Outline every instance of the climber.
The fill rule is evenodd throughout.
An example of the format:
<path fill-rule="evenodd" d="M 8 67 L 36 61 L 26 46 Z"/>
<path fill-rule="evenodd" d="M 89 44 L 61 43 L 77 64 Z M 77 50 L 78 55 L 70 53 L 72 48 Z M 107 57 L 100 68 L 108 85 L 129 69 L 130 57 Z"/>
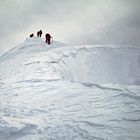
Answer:
<path fill-rule="evenodd" d="M 50 41 L 52 37 L 51 36 L 48 32 L 45 36 L 46 39 L 46 43 L 50 44 Z"/>
<path fill-rule="evenodd" d="M 37 37 L 39 37 L 40 33 L 40 31 L 37 32 Z"/>
<path fill-rule="evenodd" d="M 34 37 L 34 36 L 33 32 L 31 35 L 30 33 L 30 37 Z"/>
<path fill-rule="evenodd" d="M 40 38 L 42 34 L 42 30 L 40 30 Z"/>
<path fill-rule="evenodd" d="M 37 37 L 41 37 L 42 33 L 42 30 L 41 30 L 37 32 Z"/>

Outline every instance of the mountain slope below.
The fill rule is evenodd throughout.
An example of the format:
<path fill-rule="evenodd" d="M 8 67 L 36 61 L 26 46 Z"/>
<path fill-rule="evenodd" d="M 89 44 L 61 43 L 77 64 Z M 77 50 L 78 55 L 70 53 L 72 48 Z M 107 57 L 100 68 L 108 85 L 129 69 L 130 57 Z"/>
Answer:
<path fill-rule="evenodd" d="M 65 46 L 64 44 L 56 42 L 49 46 L 45 42 L 39 38 L 30 38 L 0 58 L 0 67 L 1 65 L 0 73 L 2 78 L 7 79 L 13 77 L 13 78 L 24 79 L 28 80 L 28 76 L 30 75 L 29 79 L 30 78 L 42 78 L 54 80 L 51 78 L 58 79 L 63 79 L 73 81 L 80 81 L 92 83 L 98 83 L 102 84 L 106 83 L 127 84 L 140 84 L 140 49 L 135 47 L 129 46 L 101 46 L 97 45 L 77 46 Z"/>
<path fill-rule="evenodd" d="M 67 46 L 64 43 L 54 42 L 50 45 L 48 45 L 40 38 L 27 38 L 23 43 L 3 55 L 0 59 L 0 140 L 127 140 L 139 140 L 140 136 L 139 132 L 140 128 L 140 64 L 140 50 L 138 47 L 130 46 L 100 45 Z"/>

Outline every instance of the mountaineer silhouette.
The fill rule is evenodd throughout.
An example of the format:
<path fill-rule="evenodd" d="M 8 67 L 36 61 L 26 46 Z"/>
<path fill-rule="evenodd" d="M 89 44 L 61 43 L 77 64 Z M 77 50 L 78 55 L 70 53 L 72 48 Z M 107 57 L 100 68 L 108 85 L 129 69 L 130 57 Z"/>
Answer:
<path fill-rule="evenodd" d="M 33 32 L 31 35 L 30 33 L 30 37 L 34 37 L 34 36 Z"/>
<path fill-rule="evenodd" d="M 48 32 L 45 36 L 46 40 L 46 44 L 47 42 L 49 46 L 50 42 L 50 41 L 52 37 L 51 36 Z"/>
<path fill-rule="evenodd" d="M 42 33 L 42 30 L 41 30 L 37 32 L 37 37 L 41 37 Z"/>

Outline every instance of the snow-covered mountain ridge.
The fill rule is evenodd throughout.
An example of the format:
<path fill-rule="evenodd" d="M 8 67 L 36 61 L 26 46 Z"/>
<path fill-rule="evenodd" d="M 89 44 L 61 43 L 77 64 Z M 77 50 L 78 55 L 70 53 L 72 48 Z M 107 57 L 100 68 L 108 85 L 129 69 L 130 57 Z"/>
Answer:
<path fill-rule="evenodd" d="M 38 38 L 29 38 L 24 42 L 4 55 L 0 58 L 1 66 L 4 65 L 3 72 L 1 68 L 1 73 L 3 78 L 5 71 L 7 76 L 4 79 L 8 78 L 12 76 L 20 78 L 19 75 L 22 74 L 22 78 L 27 78 L 28 73 L 30 68 L 32 71 L 31 75 L 33 79 L 35 74 L 37 78 L 43 77 L 47 79 L 53 78 L 49 76 L 51 72 L 53 77 L 59 79 L 63 79 L 73 81 L 80 81 L 92 83 L 98 83 L 102 84 L 106 83 L 127 84 L 140 84 L 140 49 L 135 47 L 122 45 L 123 46 L 107 45 L 95 45 L 73 46 L 66 46 L 61 43 L 55 42 L 51 45 L 46 45 L 42 39 Z"/>
<path fill-rule="evenodd" d="M 33 37 L 35 38 L 28 38 L 22 43 L 5 54 L 0 59 L 0 140 L 127 140 L 139 140 L 140 136 L 139 132 L 140 128 L 140 66 L 140 51 L 139 47 L 124 45 L 120 46 L 114 45 L 93 45 L 73 46 L 69 46 L 59 42 L 54 41 L 51 45 L 47 45 L 41 38 Z"/>

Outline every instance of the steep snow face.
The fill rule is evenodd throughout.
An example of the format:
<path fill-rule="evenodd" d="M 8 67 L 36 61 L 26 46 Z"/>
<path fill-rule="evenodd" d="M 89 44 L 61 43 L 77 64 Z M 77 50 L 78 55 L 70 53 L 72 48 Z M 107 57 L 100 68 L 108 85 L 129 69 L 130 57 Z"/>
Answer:
<path fill-rule="evenodd" d="M 53 80 L 51 78 L 58 79 L 63 79 L 72 81 L 76 81 L 94 83 L 98 83 L 102 84 L 106 83 L 127 84 L 127 85 L 134 84 L 140 84 L 140 49 L 135 47 L 129 46 L 100 46 L 96 45 L 80 46 L 65 46 L 64 44 L 56 42 L 49 46 L 45 42 L 39 38 L 29 38 L 24 42 L 0 58 L 1 64 L 1 78 L 3 75 L 5 80 L 12 77 L 24 78 L 28 79 L 29 74 L 32 78 L 40 77 Z"/>
<path fill-rule="evenodd" d="M 140 136 L 139 132 L 140 128 L 140 65 L 140 49 L 135 47 L 127 46 L 103 46 L 99 45 L 77 46 L 67 46 L 58 42 L 54 42 L 50 45 L 48 45 L 40 38 L 27 38 L 23 43 L 8 52 L 0 58 L 0 140 L 127 140 L 139 140 Z"/>

